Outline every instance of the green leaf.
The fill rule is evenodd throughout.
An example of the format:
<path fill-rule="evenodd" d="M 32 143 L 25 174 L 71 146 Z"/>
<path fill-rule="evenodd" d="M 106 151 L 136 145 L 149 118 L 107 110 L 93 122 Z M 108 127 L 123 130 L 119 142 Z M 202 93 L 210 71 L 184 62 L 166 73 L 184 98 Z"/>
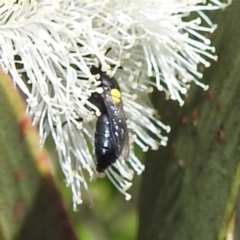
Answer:
<path fill-rule="evenodd" d="M 7 240 L 13 239 L 36 240 L 59 240 L 63 239 L 78 240 L 72 227 L 62 201 L 61 196 L 54 182 L 49 158 L 45 151 L 39 145 L 39 139 L 36 130 L 32 127 L 30 118 L 25 113 L 25 107 L 21 98 L 18 92 L 14 87 L 10 78 L 0 71 L 0 111 L 1 115 L 0 120 L 0 194 L 0 240 Z"/>
<path fill-rule="evenodd" d="M 239 77 L 240 59 L 240 30 L 239 26 L 240 18 L 240 1 L 233 1 L 233 4 L 224 11 L 218 12 L 216 17 L 219 27 L 214 36 L 214 44 L 218 51 L 219 61 L 212 64 L 210 69 L 205 70 L 203 82 L 210 85 L 210 89 L 207 93 L 195 87 L 191 90 L 185 105 L 181 108 L 172 102 L 167 102 L 155 95 L 153 103 L 159 103 L 158 108 L 162 116 L 162 120 L 168 123 L 172 126 L 168 147 L 162 148 L 157 152 L 150 152 L 146 159 L 146 169 L 143 180 L 140 198 L 140 209 L 139 240 L 153 239 L 172 240 L 222 240 L 234 232 L 233 221 L 235 215 L 234 210 L 238 194 L 240 179 L 240 137 L 240 105 L 239 101 L 240 83 Z"/>

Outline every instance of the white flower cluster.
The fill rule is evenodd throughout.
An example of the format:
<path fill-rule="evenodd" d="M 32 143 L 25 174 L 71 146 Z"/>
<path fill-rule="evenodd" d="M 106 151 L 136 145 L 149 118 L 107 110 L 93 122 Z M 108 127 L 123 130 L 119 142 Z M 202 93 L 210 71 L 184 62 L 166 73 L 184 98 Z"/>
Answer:
<path fill-rule="evenodd" d="M 100 65 L 107 74 L 116 78 L 120 85 L 123 97 L 124 108 L 128 121 L 132 149 L 134 143 L 145 151 L 150 147 L 155 150 L 159 145 L 166 145 L 167 138 L 161 135 L 161 129 L 167 132 L 171 129 L 155 118 L 155 112 L 152 108 L 148 95 L 154 87 L 165 92 L 167 97 L 178 101 L 182 106 L 184 97 L 189 87 L 189 83 L 194 82 L 204 88 L 207 88 L 197 80 L 203 76 L 198 70 L 198 65 L 202 63 L 206 67 L 210 66 L 209 60 L 216 59 L 210 40 L 203 35 L 207 33 L 212 33 L 216 27 L 210 20 L 206 14 L 207 10 L 214 10 L 226 7 L 231 2 L 223 3 L 219 0 L 63 0 L 20 0 L 16 1 L 2 0 L 0 4 L 0 66 L 11 75 L 13 80 L 26 95 L 28 105 L 27 109 L 39 131 L 42 145 L 50 134 L 53 138 L 59 155 L 60 163 L 68 184 L 72 188 L 74 207 L 81 202 L 81 187 L 88 188 L 82 171 L 87 171 L 92 179 L 96 174 L 96 170 L 92 147 L 96 117 L 101 113 L 88 99 L 93 92 L 101 91 L 99 80 L 90 73 L 91 66 Z M 129 199 L 130 195 L 126 193 L 134 173 L 140 174 L 145 169 L 131 149 L 129 160 L 125 161 L 119 160 L 106 170 L 106 174 L 117 188 Z M 188 18 L 193 11 L 195 18 Z M 91 112 L 89 108 L 95 109 L 95 113 Z M 151 81 L 149 77 L 153 77 L 156 81 Z"/>

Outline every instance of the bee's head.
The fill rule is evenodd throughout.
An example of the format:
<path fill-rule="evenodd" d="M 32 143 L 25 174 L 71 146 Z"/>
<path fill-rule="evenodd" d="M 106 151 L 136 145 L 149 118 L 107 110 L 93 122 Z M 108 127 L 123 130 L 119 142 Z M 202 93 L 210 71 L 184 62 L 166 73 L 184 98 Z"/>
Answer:
<path fill-rule="evenodd" d="M 101 68 L 102 67 L 98 67 L 92 66 L 91 69 L 91 73 L 94 75 L 98 74 L 100 75 L 101 85 L 104 89 L 110 89 L 108 90 L 114 89 L 118 89 L 120 92 L 120 88 L 118 83 L 114 77 L 109 77 L 111 76 L 107 75 L 107 73 L 102 71 Z"/>
<path fill-rule="evenodd" d="M 92 73 L 90 74 L 97 75 L 95 74 L 100 74 L 100 75 L 104 72 L 101 71 L 101 67 L 97 67 L 93 65 L 94 66 L 91 66 L 90 72 Z"/>

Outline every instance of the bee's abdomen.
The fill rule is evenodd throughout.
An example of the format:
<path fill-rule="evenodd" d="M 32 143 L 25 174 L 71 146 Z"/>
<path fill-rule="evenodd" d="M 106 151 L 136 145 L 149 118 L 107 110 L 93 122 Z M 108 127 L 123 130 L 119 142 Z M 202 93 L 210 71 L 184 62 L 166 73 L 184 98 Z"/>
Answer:
<path fill-rule="evenodd" d="M 102 172 L 109 166 L 115 162 L 117 158 L 114 147 L 111 135 L 110 128 L 110 123 L 108 118 L 106 114 L 102 114 L 98 119 L 96 124 L 95 139 L 95 152 L 97 164 L 97 170 L 98 172 Z"/>

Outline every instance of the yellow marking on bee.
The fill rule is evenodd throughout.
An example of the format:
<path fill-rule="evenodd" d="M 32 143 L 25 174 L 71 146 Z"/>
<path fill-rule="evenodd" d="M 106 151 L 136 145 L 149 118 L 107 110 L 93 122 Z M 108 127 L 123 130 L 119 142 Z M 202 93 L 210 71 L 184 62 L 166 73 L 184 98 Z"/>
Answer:
<path fill-rule="evenodd" d="M 112 89 L 111 92 L 112 101 L 116 104 L 122 103 L 121 102 L 121 92 L 117 89 Z"/>

